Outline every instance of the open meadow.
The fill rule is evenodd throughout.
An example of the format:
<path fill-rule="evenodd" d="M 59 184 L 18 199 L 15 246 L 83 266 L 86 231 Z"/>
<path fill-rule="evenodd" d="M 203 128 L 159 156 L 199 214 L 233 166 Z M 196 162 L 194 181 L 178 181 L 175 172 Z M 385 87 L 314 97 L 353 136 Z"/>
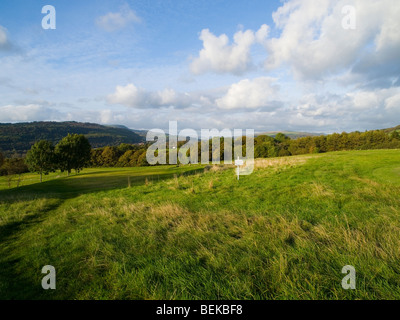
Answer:
<path fill-rule="evenodd" d="M 234 169 L 228 166 L 165 166 L 155 167 L 84 169 L 80 174 L 68 176 L 59 172 L 44 177 L 44 183 L 39 183 L 39 175 L 23 174 L 18 189 L 14 180 L 9 189 L 6 177 L 0 177 L 0 299 L 400 299 L 400 150 L 375 150 L 342 152 L 256 160 L 255 172 L 237 181 Z M 46 265 L 55 266 L 57 274 L 57 290 L 43 290 L 41 286 L 41 268 Z M 357 290 L 344 290 L 340 284 L 344 275 L 340 272 L 345 264 L 354 266 L 357 273 Z"/>

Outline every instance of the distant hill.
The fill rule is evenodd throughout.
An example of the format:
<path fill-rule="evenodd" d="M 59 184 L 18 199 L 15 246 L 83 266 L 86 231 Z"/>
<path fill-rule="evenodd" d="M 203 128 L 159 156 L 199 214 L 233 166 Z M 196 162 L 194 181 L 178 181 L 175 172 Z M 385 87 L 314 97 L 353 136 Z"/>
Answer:
<path fill-rule="evenodd" d="M 316 133 L 302 132 L 284 131 L 270 131 L 272 132 L 268 132 L 258 133 L 256 134 L 257 136 L 264 135 L 275 137 L 278 133 L 282 133 L 291 138 L 291 139 L 295 139 L 304 137 L 313 136 L 318 136 L 325 135 L 322 133 Z"/>
<path fill-rule="evenodd" d="M 131 144 L 140 143 L 145 141 L 145 137 L 123 126 L 106 126 L 90 123 L 68 122 L 32 122 L 28 123 L 18 123 L 14 124 L 4 123 L 0 123 L 0 149 L 6 156 L 10 156 L 14 154 L 20 156 L 26 153 L 36 141 L 45 139 L 56 143 L 69 133 L 74 134 L 84 134 L 88 139 L 93 148 L 118 145 L 122 143 L 127 143 Z"/>
<path fill-rule="evenodd" d="M 104 125 L 104 126 L 113 128 L 117 128 L 130 130 L 130 131 L 135 133 L 141 137 L 145 138 L 142 140 L 144 141 L 148 132 L 148 130 L 141 130 L 131 129 L 123 125 Z"/>
<path fill-rule="evenodd" d="M 400 125 L 397 126 L 392 128 L 383 129 L 386 133 L 390 133 L 394 131 L 396 131 L 400 132 Z"/>
<path fill-rule="evenodd" d="M 84 134 L 88 139 L 93 148 L 98 148 L 106 146 L 116 146 L 122 143 L 135 144 L 145 142 L 147 130 L 136 130 L 130 129 L 122 125 L 102 125 L 91 123 L 83 123 L 71 121 L 72 122 L 40 122 L 18 123 L 14 124 L 6 123 L 0 123 L 0 150 L 6 157 L 15 156 L 24 156 L 35 142 L 43 139 L 52 141 L 55 144 L 69 133 Z M 279 132 L 284 134 L 293 139 L 304 137 L 325 135 L 322 133 L 296 132 L 292 131 L 272 131 L 270 132 L 257 133 L 256 136 L 265 135 L 275 137 Z M 389 134 L 395 130 L 400 131 L 400 125 L 396 127 L 384 129 L 380 129 Z"/>

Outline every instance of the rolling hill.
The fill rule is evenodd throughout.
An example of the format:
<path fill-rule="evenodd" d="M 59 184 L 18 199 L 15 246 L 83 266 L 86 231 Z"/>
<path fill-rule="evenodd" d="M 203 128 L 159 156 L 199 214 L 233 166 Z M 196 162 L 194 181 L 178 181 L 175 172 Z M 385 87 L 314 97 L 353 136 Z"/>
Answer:
<path fill-rule="evenodd" d="M 400 300 L 399 262 L 400 258 L 400 150 L 361 150 L 256 160 L 254 173 L 237 181 L 234 169 L 227 166 L 213 166 L 203 172 L 200 166 L 167 166 L 124 168 L 90 168 L 69 177 L 65 173 L 53 172 L 40 184 L 38 174 L 29 173 L 22 175 L 22 186 L 8 188 L 7 177 L 0 177 L 0 299 L 73 300 L 297 300 Z M 41 268 L 50 264 L 57 269 L 57 290 L 43 290 Z M 342 268 L 348 264 L 357 270 L 357 290 L 342 289 Z"/>
<path fill-rule="evenodd" d="M 312 136 L 320 136 L 325 134 L 323 133 L 316 133 L 304 132 L 286 131 L 272 131 L 268 132 L 264 132 L 255 134 L 258 136 L 263 135 L 274 137 L 279 133 L 282 133 L 291 138 L 291 139 L 295 139 L 300 138 Z"/>
<path fill-rule="evenodd" d="M 21 156 L 27 152 L 36 141 L 45 139 L 56 143 L 69 133 L 74 134 L 84 134 L 88 139 L 93 148 L 108 146 L 118 145 L 122 143 L 127 143 L 131 144 L 140 143 L 145 141 L 145 137 L 123 126 L 106 126 L 90 123 L 68 122 L 30 122 L 32 123 L 0 124 L 0 149 L 6 156 L 15 155 Z"/>
<path fill-rule="evenodd" d="M 400 132 L 400 125 L 398 125 L 398 126 L 390 128 L 384 129 L 383 129 L 385 133 L 391 133 L 395 131 Z"/>

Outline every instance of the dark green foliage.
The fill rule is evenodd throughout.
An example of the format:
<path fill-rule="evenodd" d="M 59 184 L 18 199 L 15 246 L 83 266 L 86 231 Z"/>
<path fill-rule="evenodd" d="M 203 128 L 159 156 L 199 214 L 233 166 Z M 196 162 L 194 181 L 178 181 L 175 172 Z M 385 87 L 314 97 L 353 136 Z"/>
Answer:
<path fill-rule="evenodd" d="M 392 141 L 393 140 L 400 140 L 400 133 L 397 131 L 393 131 L 391 134 Z"/>
<path fill-rule="evenodd" d="M 144 151 L 138 156 L 137 161 L 137 166 L 147 166 L 149 165 L 146 158 L 146 152 Z"/>
<path fill-rule="evenodd" d="M 38 172 L 40 175 L 40 182 L 42 182 L 42 176 L 43 174 L 47 175 L 50 172 L 54 171 L 56 168 L 56 164 L 54 151 L 54 147 L 51 141 L 44 140 L 36 142 L 28 152 L 25 161 L 29 168 L 33 172 Z"/>
<path fill-rule="evenodd" d="M 17 176 L 16 182 L 16 186 L 19 187 L 20 185 L 21 179 L 21 175 L 29 171 L 28 168 L 23 159 L 19 158 L 15 158 L 11 159 L 4 159 L 2 166 L 0 166 L 0 176 L 7 176 L 7 183 L 9 188 L 11 188 L 11 183 L 15 176 Z"/>
<path fill-rule="evenodd" d="M 275 136 L 275 140 L 279 142 L 283 142 L 289 140 L 290 140 L 290 138 L 284 134 L 283 133 L 279 133 Z"/>
<path fill-rule="evenodd" d="M 119 158 L 118 162 L 118 166 L 121 167 L 130 167 L 131 165 L 131 161 L 135 152 L 134 150 L 128 150 Z"/>
<path fill-rule="evenodd" d="M 136 145 L 122 144 L 117 147 L 112 147 L 108 146 L 103 148 L 93 149 L 91 152 L 91 156 L 90 165 L 93 167 L 133 167 L 140 166 L 138 163 L 138 159 L 142 154 L 146 155 L 147 145 Z M 147 165 L 147 162 L 140 161 L 146 165 Z"/>
<path fill-rule="evenodd" d="M 83 134 L 89 141 L 93 148 L 109 146 L 116 146 L 122 143 L 127 143 L 131 144 L 144 142 L 146 138 L 123 126 L 113 127 L 89 123 L 69 122 L 31 122 L 33 123 L 0 124 L 0 151 L 1 149 L 7 158 L 15 155 L 19 157 L 23 157 L 36 141 L 43 140 L 49 140 L 55 144 L 68 134 Z"/>
<path fill-rule="evenodd" d="M 400 139 L 397 131 L 388 133 L 383 130 L 373 130 L 375 131 L 357 132 L 348 133 L 344 132 L 340 134 L 336 133 L 324 136 L 312 136 L 295 139 L 293 140 L 282 134 L 277 134 L 275 138 L 263 135 L 255 138 L 255 157 L 265 158 L 268 157 L 296 155 L 315 153 L 322 153 L 335 151 L 354 150 L 381 149 L 393 149 L 400 148 Z"/>
<path fill-rule="evenodd" d="M 8 175 L 22 174 L 23 173 L 29 172 L 28 166 L 25 164 L 24 159 L 18 158 L 15 158 L 11 159 L 4 159 L 4 161 L 0 169 L 0 174 L 1 176 Z"/>
<path fill-rule="evenodd" d="M 101 153 L 102 161 L 102 166 L 107 167 L 114 167 L 116 164 L 118 160 L 118 151 L 116 147 L 110 147 L 108 146 L 104 148 L 102 154 Z"/>
<path fill-rule="evenodd" d="M 295 155 L 323 153 L 327 152 L 351 150 L 384 149 L 395 149 L 400 148 L 400 136 L 397 131 L 385 132 L 385 130 L 374 130 L 374 131 L 343 133 L 334 133 L 330 135 L 314 136 L 308 136 L 296 139 L 291 139 L 283 133 L 278 133 L 274 137 L 267 135 L 260 135 L 254 138 L 254 154 L 255 158 L 262 158 L 281 157 Z M 220 147 L 216 150 L 212 150 L 212 142 L 218 140 L 218 138 L 214 138 L 209 140 L 209 161 L 220 159 L 224 162 L 224 139 L 219 137 Z M 132 154 L 127 154 L 121 161 L 121 166 L 127 166 L 130 161 L 126 157 L 132 157 Z M 246 149 L 246 137 L 242 137 L 242 146 L 243 156 L 245 156 Z M 201 160 L 201 141 L 198 144 L 198 159 Z M 133 166 L 139 165 L 140 167 L 141 163 L 135 159 Z M 178 143 L 178 149 L 182 146 L 185 142 Z M 170 151 L 167 144 L 167 154 Z M 167 163 L 169 159 L 167 155 Z M 231 149 L 234 150 L 234 145 Z"/>
<path fill-rule="evenodd" d="M 125 143 L 121 143 L 117 148 L 118 154 L 122 154 L 121 155 L 128 151 L 138 150 L 136 149 L 140 148 L 136 145 L 129 144 Z"/>
<path fill-rule="evenodd" d="M 261 136 L 256 137 L 254 142 L 255 146 L 254 153 L 255 151 L 255 158 L 260 158 L 275 157 L 279 155 L 279 144 L 281 141 L 269 136 L 265 135 L 261 135 Z M 278 138 L 282 139 L 282 141 L 290 140 L 290 139 L 282 134 L 277 134 Z"/>
<path fill-rule="evenodd" d="M 4 157 L 2 153 L 0 151 L 0 167 L 3 165 L 4 161 Z"/>
<path fill-rule="evenodd" d="M 90 144 L 88 140 L 84 135 L 73 134 L 69 134 L 65 137 L 56 145 L 55 151 L 58 167 L 63 171 L 67 171 L 69 175 L 73 168 L 77 173 L 82 169 L 87 165 L 88 165 L 91 157 L 91 148 Z"/>

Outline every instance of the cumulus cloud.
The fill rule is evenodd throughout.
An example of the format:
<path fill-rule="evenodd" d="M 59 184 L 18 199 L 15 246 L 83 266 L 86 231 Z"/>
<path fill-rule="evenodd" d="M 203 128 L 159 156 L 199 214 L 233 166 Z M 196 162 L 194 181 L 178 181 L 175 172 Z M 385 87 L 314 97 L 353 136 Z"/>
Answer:
<path fill-rule="evenodd" d="M 321 126 L 324 131 L 362 130 L 383 128 L 397 125 L 393 120 L 393 116 L 397 114 L 400 110 L 400 88 L 390 88 L 388 89 L 362 90 L 343 94 L 322 93 L 320 94 L 308 94 L 303 96 L 292 106 L 286 109 L 283 113 L 287 115 L 288 121 L 295 126 L 306 128 L 307 124 L 314 127 Z"/>
<path fill-rule="evenodd" d="M 264 107 L 268 107 L 276 96 L 277 91 L 279 90 L 278 86 L 274 85 L 276 79 L 265 77 L 261 77 L 252 80 L 246 79 L 243 80 L 230 86 L 229 91 L 221 98 L 216 100 L 216 105 L 223 109 L 241 109 L 239 108 L 254 109 Z"/>
<path fill-rule="evenodd" d="M 119 104 L 135 108 L 150 108 L 171 107 L 182 108 L 190 106 L 198 100 L 187 93 L 178 93 L 171 89 L 165 89 L 161 91 L 151 91 L 138 87 L 133 84 L 129 84 L 125 86 L 117 86 L 115 92 L 107 97 L 107 101 L 111 104 Z M 201 100 L 201 97 L 197 97 Z"/>
<path fill-rule="evenodd" d="M 283 3 L 273 14 L 274 26 L 278 34 L 275 38 L 270 36 L 270 26 L 264 25 L 257 31 L 249 30 L 236 32 L 232 44 L 227 35 L 223 34 L 218 37 L 207 29 L 201 30 L 200 39 L 203 43 L 203 47 L 198 56 L 192 62 L 190 67 L 193 74 L 200 74 L 208 72 L 242 74 L 250 70 L 253 66 L 251 51 L 252 46 L 256 43 L 263 44 L 266 50 L 265 68 L 267 72 L 282 67 L 288 67 L 297 80 L 319 80 L 347 73 L 351 76 L 351 80 L 361 83 L 365 87 L 383 87 L 398 86 L 400 82 L 400 31 L 400 2 L 389 0 L 376 1 L 372 0 L 322 0 L 316 5 L 314 0 L 290 0 Z M 348 18 L 343 12 L 343 7 L 351 5 L 355 10 L 355 30 L 343 28 L 343 21 Z"/>
<path fill-rule="evenodd" d="M 397 94 L 390 97 L 385 100 L 385 109 L 390 113 L 397 113 L 397 116 L 400 112 L 400 93 Z"/>
<path fill-rule="evenodd" d="M 371 0 L 325 0 L 319 1 L 317 6 L 313 0 L 292 0 L 284 3 L 273 15 L 275 26 L 281 30 L 279 37 L 268 39 L 266 46 L 268 56 L 265 66 L 269 70 L 279 67 L 283 64 L 289 65 L 298 79 L 320 79 L 327 75 L 338 73 L 350 68 L 356 73 L 375 74 L 384 71 L 384 76 L 398 74 L 399 70 L 400 60 L 398 53 L 400 49 L 400 36 L 398 32 L 400 28 L 400 2 L 388 0 L 377 1 Z M 342 21 L 345 17 L 342 12 L 342 8 L 347 5 L 354 5 L 356 16 L 356 30 L 350 30 L 342 28 Z"/>
<path fill-rule="evenodd" d="M 103 16 L 97 17 L 96 22 L 97 26 L 104 30 L 108 32 L 112 32 L 117 31 L 124 28 L 131 23 L 139 23 L 141 20 L 131 8 L 127 4 L 121 8 L 120 12 L 110 12 Z"/>
<path fill-rule="evenodd" d="M 172 107 L 181 109 L 193 107 L 205 107 L 225 109 L 238 109 L 277 108 L 277 103 L 275 99 L 280 88 L 275 83 L 277 79 L 266 77 L 261 77 L 250 80 L 245 79 L 233 84 L 226 88 L 201 92 L 181 93 L 171 89 L 166 89 L 159 91 L 152 91 L 137 87 L 133 84 L 129 84 L 125 86 L 117 86 L 114 93 L 107 96 L 107 102 L 111 104 L 118 104 L 139 109 L 150 108 Z"/>
<path fill-rule="evenodd" d="M 36 104 L 29 104 L 25 105 L 8 105 L 0 107 L 0 122 L 11 122 L 34 121 L 57 120 L 65 119 L 63 114 L 57 110 Z"/>
<path fill-rule="evenodd" d="M 269 29 L 267 25 L 263 25 L 257 32 L 251 31 L 253 30 L 240 31 L 234 34 L 233 41 L 231 45 L 227 35 L 223 34 L 219 36 L 215 35 L 207 29 L 203 29 L 200 35 L 200 39 L 203 43 L 203 48 L 200 52 L 198 57 L 194 59 L 191 65 L 191 71 L 195 74 L 200 74 L 208 72 L 225 73 L 242 74 L 247 71 L 252 67 L 252 61 L 250 52 L 252 45 L 258 42 L 263 43 L 268 35 Z"/>

